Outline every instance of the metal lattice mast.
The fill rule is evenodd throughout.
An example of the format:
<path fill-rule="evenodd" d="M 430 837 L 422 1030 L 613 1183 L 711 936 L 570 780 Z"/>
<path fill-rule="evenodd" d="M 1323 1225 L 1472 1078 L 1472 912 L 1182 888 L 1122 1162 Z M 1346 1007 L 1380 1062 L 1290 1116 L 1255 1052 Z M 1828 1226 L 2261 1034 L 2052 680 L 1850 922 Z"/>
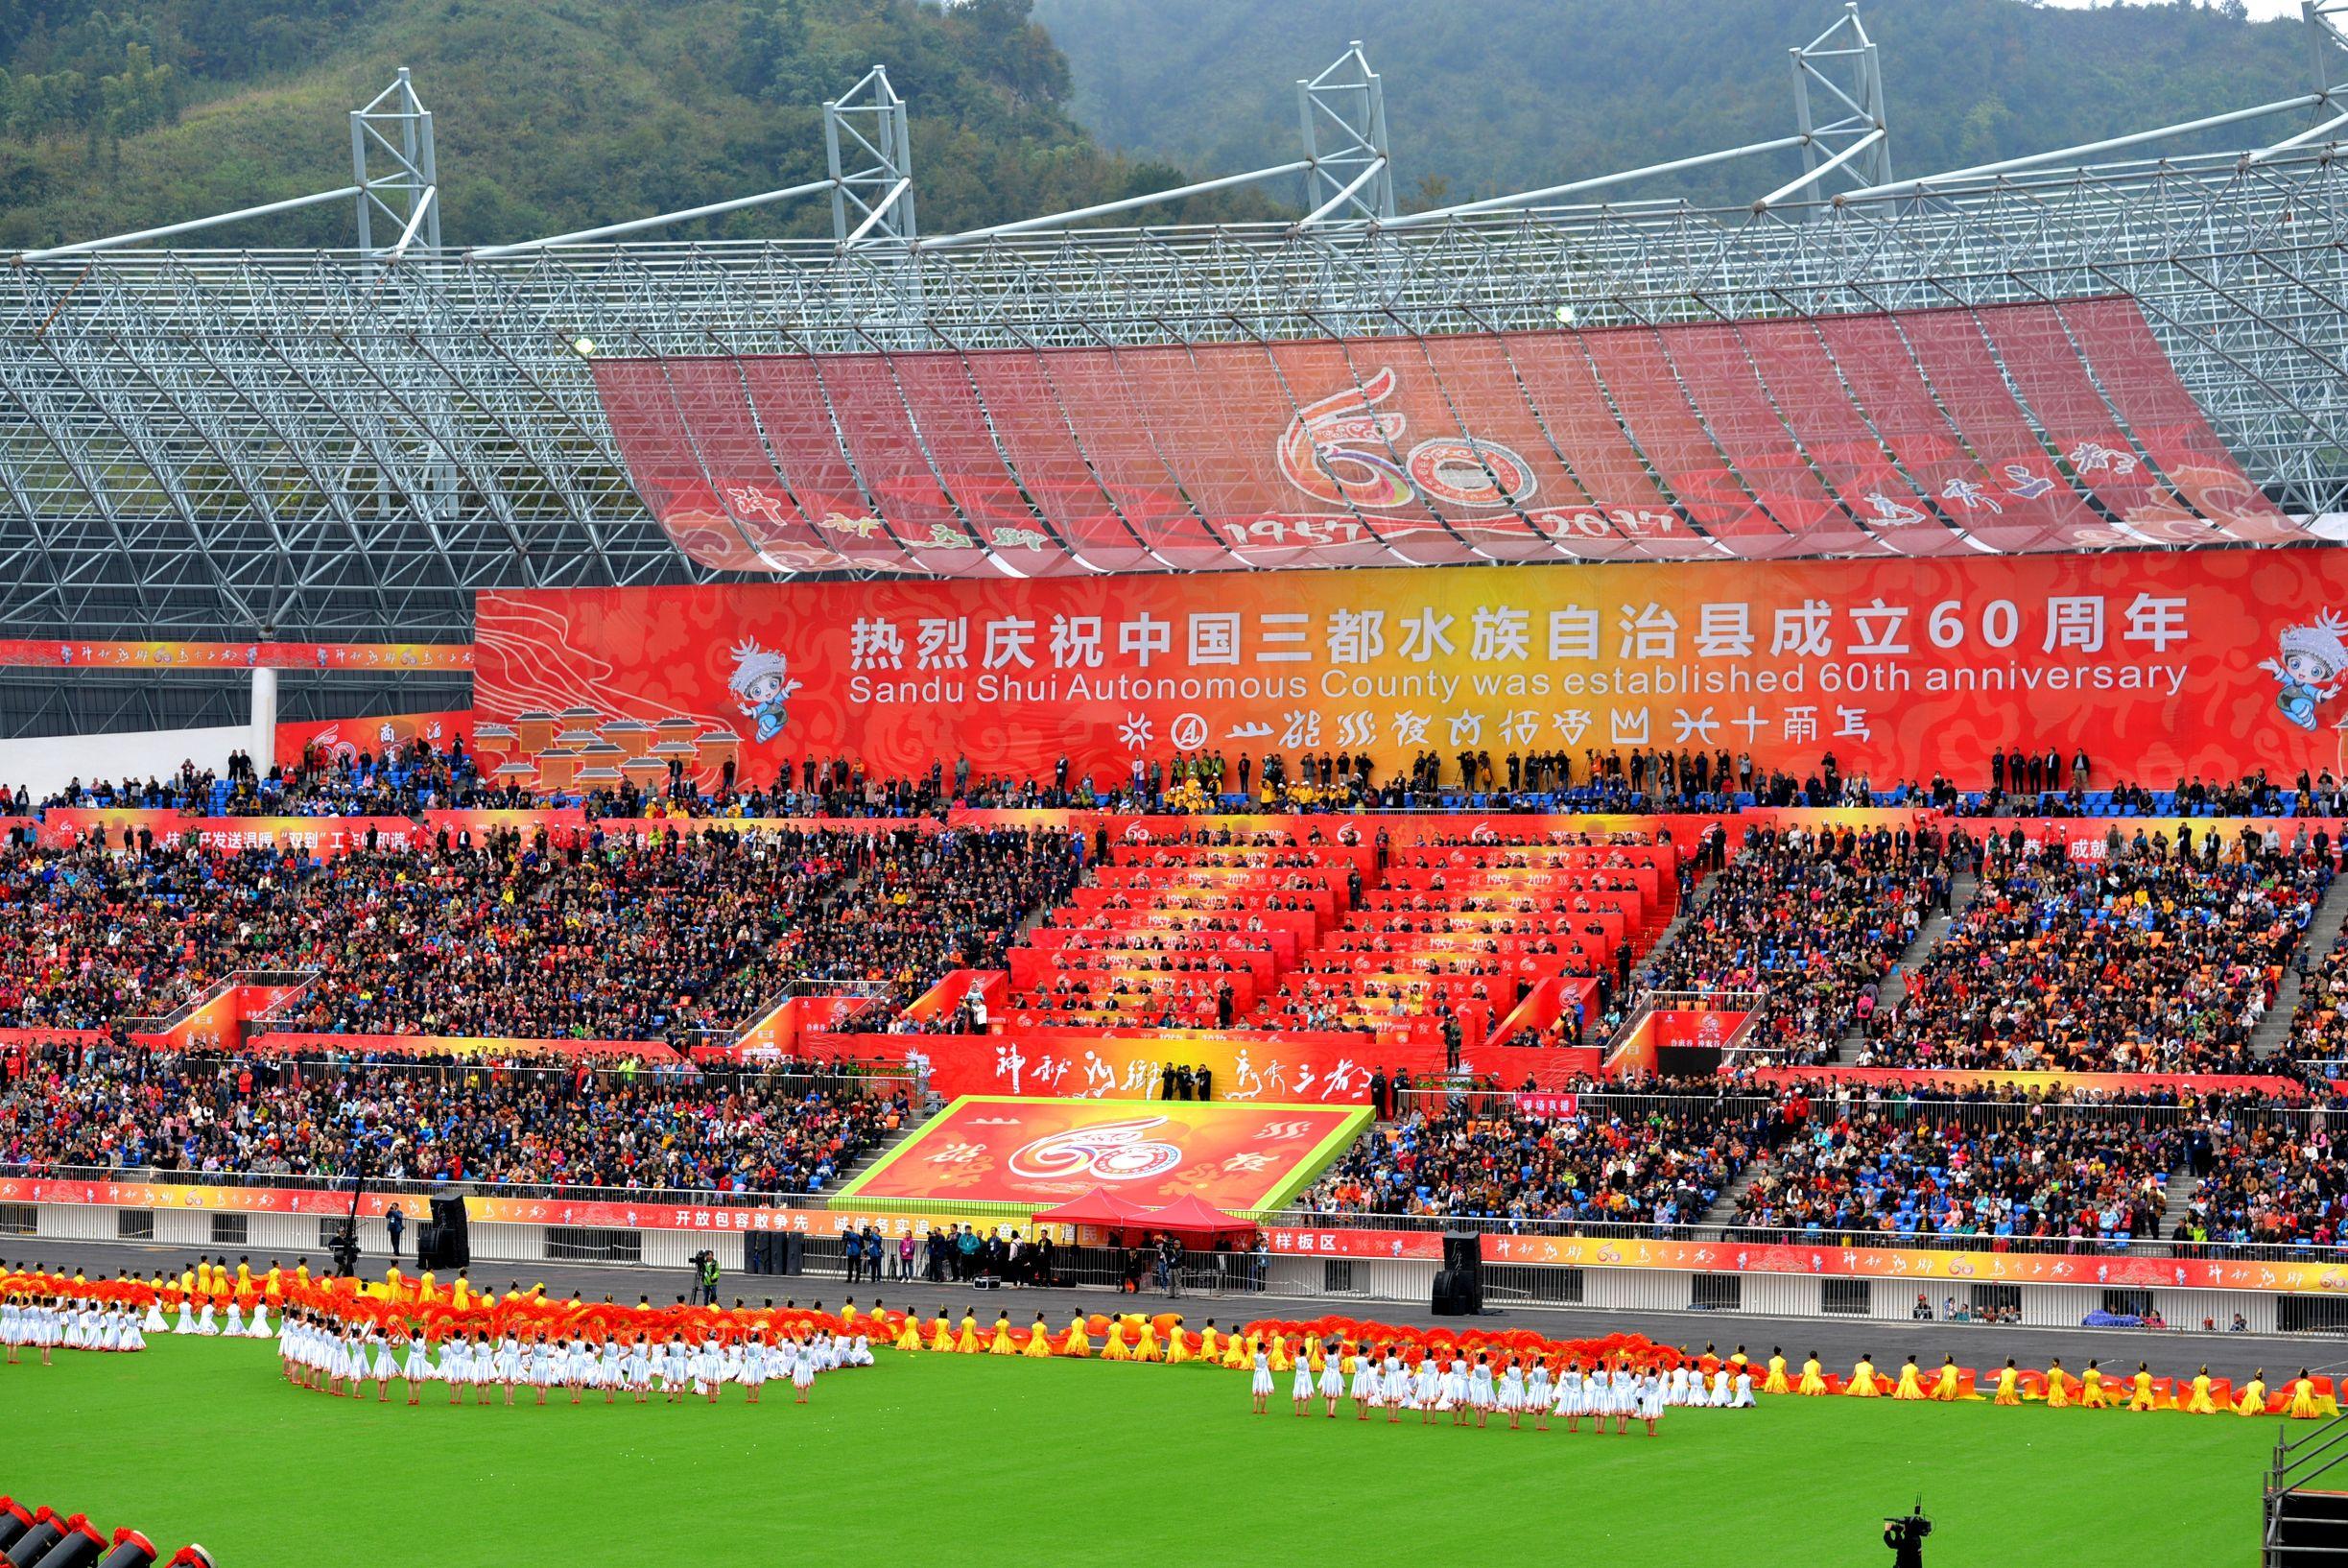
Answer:
<path fill-rule="evenodd" d="M 373 240 L 378 217 L 388 222 L 393 238 L 380 253 L 396 260 L 416 244 L 436 252 L 440 245 L 439 190 L 432 116 L 415 94 L 408 68 L 398 68 L 393 82 L 365 107 L 351 112 L 350 123 L 358 248 L 363 254 L 377 254 Z"/>

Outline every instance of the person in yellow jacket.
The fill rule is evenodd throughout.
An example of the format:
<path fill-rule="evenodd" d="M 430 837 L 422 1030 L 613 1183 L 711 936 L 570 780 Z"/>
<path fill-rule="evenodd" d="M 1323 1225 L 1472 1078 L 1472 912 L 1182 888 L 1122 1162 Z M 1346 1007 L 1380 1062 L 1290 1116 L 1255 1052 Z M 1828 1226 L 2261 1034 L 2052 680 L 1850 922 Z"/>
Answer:
<path fill-rule="evenodd" d="M 1814 1350 L 1805 1361 L 1800 1379 L 1795 1390 L 1797 1394 L 1805 1396 L 1824 1396 L 1828 1391 L 1822 1370 L 1822 1366 Z"/>
<path fill-rule="evenodd" d="M 1131 1359 L 1131 1352 L 1125 1340 L 1125 1327 L 1123 1316 L 1111 1318 L 1108 1322 L 1102 1359 L 1105 1361 L 1124 1362 Z"/>
<path fill-rule="evenodd" d="M 1137 1325 L 1133 1359 L 1138 1362 L 1155 1363 L 1164 1361 L 1164 1353 L 1153 1319 L 1148 1317 L 1141 1317 L 1136 1319 Z"/>
<path fill-rule="evenodd" d="M 1920 1369 L 1914 1357 L 1911 1353 L 1906 1359 L 1891 1395 L 1894 1400 L 1922 1401 L 1928 1397 L 1921 1381 Z"/>
<path fill-rule="evenodd" d="M 985 1353 L 998 1356 L 1009 1356 L 1016 1353 L 1007 1312 L 1001 1312 L 992 1329 Z"/>
<path fill-rule="evenodd" d="M 2290 1400 L 2287 1409 L 2287 1416 L 2295 1419 L 2315 1418 L 2322 1414 L 2312 1377 L 2308 1368 L 2302 1367 L 2292 1383 Z"/>
<path fill-rule="evenodd" d="M 2234 1406 L 2235 1413 L 2243 1416 L 2261 1415 L 2265 1414 L 2267 1391 L 2263 1367 L 2256 1370 L 2253 1377 L 2244 1387 Z"/>
<path fill-rule="evenodd" d="M 2045 1381 L 2045 1402 L 2049 1409 L 2069 1408 L 2073 1402 L 2070 1389 L 2071 1379 L 2061 1366 L 2060 1359 L 2052 1358 Z"/>
<path fill-rule="evenodd" d="M 1167 1365 L 1178 1365 L 1192 1361 L 1194 1357 L 1187 1342 L 1188 1338 L 1181 1315 L 1174 1315 L 1167 1332 L 1167 1349 L 1165 1358 Z"/>
<path fill-rule="evenodd" d="M 1998 1374 L 1993 1404 L 2001 1406 L 2018 1406 L 2021 1402 L 2019 1394 L 2019 1374 L 2015 1361 L 2009 1358 Z"/>
<path fill-rule="evenodd" d="M 916 1314 L 909 1311 L 904 1317 L 894 1346 L 900 1351 L 918 1352 L 923 1348 L 919 1321 Z"/>
<path fill-rule="evenodd" d="M 843 1334 L 853 1334 L 855 1324 L 859 1316 L 859 1310 L 853 1297 L 849 1297 L 843 1304 L 841 1314 Z"/>
<path fill-rule="evenodd" d="M 1763 1383 L 1761 1392 L 1784 1395 L 1791 1390 L 1787 1374 L 1787 1363 L 1782 1347 L 1774 1347 L 1767 1363 L 1767 1371 Z"/>
<path fill-rule="evenodd" d="M 2125 1409 L 2130 1412 L 2148 1412 L 2157 1409 L 2153 1379 L 2146 1363 L 2141 1362 L 2132 1378 L 2132 1391 Z"/>
<path fill-rule="evenodd" d="M 982 1350 L 974 1309 L 966 1307 L 959 1324 L 958 1332 L 953 1344 L 954 1352 L 961 1354 L 978 1354 Z"/>
<path fill-rule="evenodd" d="M 1201 1332 L 1201 1343 L 1198 1358 L 1203 1365 L 1214 1366 L 1221 1360 L 1222 1355 L 1218 1331 L 1213 1319 L 1209 1319 Z"/>
<path fill-rule="evenodd" d="M 2110 1406 L 2102 1388 L 2103 1380 L 2098 1362 L 2091 1359 L 2081 1378 L 2080 1409 L 2104 1409 Z"/>
<path fill-rule="evenodd" d="M 1076 1312 L 1073 1317 L 1059 1346 L 1060 1355 L 1081 1359 L 1089 1358 L 1091 1354 L 1090 1341 L 1087 1323 L 1083 1313 Z"/>
<path fill-rule="evenodd" d="M 1882 1393 L 1871 1359 L 1862 1353 L 1844 1390 L 1845 1395 L 1855 1397 L 1879 1397 Z"/>
<path fill-rule="evenodd" d="M 2218 1414 L 2212 1391 L 2212 1378 L 2207 1366 L 2202 1365 L 2192 1382 L 2190 1397 L 2184 1407 L 2185 1413 L 2212 1414 Z"/>
<path fill-rule="evenodd" d="M 945 1308 L 940 1304 L 936 1315 L 930 1347 L 933 1352 L 951 1353 L 954 1349 L 954 1342 L 949 1319 Z"/>

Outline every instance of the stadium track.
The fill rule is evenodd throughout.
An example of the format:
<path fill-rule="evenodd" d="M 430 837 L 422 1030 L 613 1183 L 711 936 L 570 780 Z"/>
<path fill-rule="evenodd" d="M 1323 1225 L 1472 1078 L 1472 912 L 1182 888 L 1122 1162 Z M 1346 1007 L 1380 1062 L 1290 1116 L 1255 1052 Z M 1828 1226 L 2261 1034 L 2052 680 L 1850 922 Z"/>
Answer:
<path fill-rule="evenodd" d="M 2272 1335 L 1961 1324 L 1860 1319 L 1530 1307 L 1491 1310 L 1478 1319 L 1437 1319 L 1423 1305 L 1260 1295 L 1186 1295 L 1174 1304 L 1154 1293 L 1126 1297 L 1105 1289 L 978 1290 L 948 1284 L 847 1284 L 835 1272 L 785 1276 L 728 1274 L 720 1280 L 720 1304 L 793 1301 L 837 1309 L 850 1294 L 868 1306 L 874 1297 L 931 1316 L 942 1303 L 955 1318 L 969 1306 L 984 1323 L 1004 1310 L 1021 1327 L 1040 1309 L 1056 1331 L 1074 1312 L 1180 1310 L 1194 1329 L 1212 1317 L 1221 1326 L 1266 1317 L 1306 1319 L 1326 1315 L 1352 1316 L 1397 1323 L 1524 1328 L 1567 1339 L 1627 1331 L 1696 1350 L 1713 1342 L 1723 1353 L 1742 1343 L 1758 1363 L 1781 1343 L 1795 1366 L 1814 1349 L 1830 1370 L 1845 1370 L 1863 1354 L 1891 1368 L 1911 1352 L 1927 1367 L 1953 1354 L 1960 1365 L 1989 1368 L 2013 1356 L 2024 1368 L 2041 1369 L 2056 1355 L 2075 1372 L 2096 1358 L 2108 1369 L 2146 1361 L 2158 1375 L 2188 1375 L 2205 1361 L 2216 1375 L 2242 1379 L 2263 1366 L 2273 1384 L 2306 1365 L 2317 1373 L 2348 1372 L 2348 1335 Z M 632 1303 L 641 1295 L 668 1305 L 690 1288 L 684 1270 L 624 1266 L 486 1264 L 472 1275 L 483 1288 L 544 1284 L 550 1293 Z M 0 1268 L 33 1264 L 98 1273 L 177 1271 L 202 1255 L 220 1257 L 221 1248 L 9 1237 L 0 1247 Z M 378 1279 L 391 1258 L 370 1253 L 361 1268 Z M 244 1254 L 265 1271 L 271 1255 Z"/>

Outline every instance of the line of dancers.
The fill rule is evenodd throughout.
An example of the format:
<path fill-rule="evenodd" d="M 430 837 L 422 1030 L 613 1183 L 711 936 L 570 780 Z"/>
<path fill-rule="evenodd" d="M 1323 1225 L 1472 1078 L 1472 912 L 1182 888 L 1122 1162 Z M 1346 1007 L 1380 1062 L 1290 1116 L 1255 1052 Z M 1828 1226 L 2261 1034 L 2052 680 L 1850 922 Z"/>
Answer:
<path fill-rule="evenodd" d="M 139 1314 L 126 1303 L 104 1303 L 94 1297 L 23 1296 L 12 1295 L 0 1304 L 0 1345 L 5 1345 L 5 1364 L 16 1365 L 26 1349 L 37 1349 L 39 1365 L 50 1365 L 54 1349 L 121 1353 L 144 1351 L 146 1342 Z"/>
<path fill-rule="evenodd" d="M 435 1343 L 421 1327 L 342 1319 L 326 1311 L 290 1309 L 278 1341 L 284 1375 L 297 1387 L 360 1399 L 372 1382 L 378 1402 L 390 1402 L 392 1383 L 404 1383 L 408 1406 L 419 1405 L 426 1385 L 445 1384 L 453 1407 L 471 1387 L 477 1406 L 488 1406 L 499 1391 L 505 1406 L 514 1406 L 517 1390 L 528 1390 L 544 1407 L 550 1391 L 569 1390 L 573 1406 L 599 1389 L 607 1406 L 626 1393 L 633 1404 L 649 1404 L 655 1390 L 670 1404 L 695 1396 L 716 1405 L 728 1383 L 744 1388 L 747 1404 L 761 1404 L 761 1390 L 769 1381 L 791 1385 L 796 1404 L 806 1404 L 817 1375 L 874 1364 L 867 1338 L 818 1331 L 761 1331 L 737 1337 L 629 1334 L 594 1339 L 582 1334 L 456 1332 Z"/>
<path fill-rule="evenodd" d="M 1509 1430 L 1522 1430 L 1529 1415 L 1536 1431 L 1548 1431 L 1551 1415 L 1562 1416 L 1570 1433 L 1589 1418 L 1593 1434 L 1628 1432 L 1632 1420 L 1642 1421 L 1651 1437 L 1666 1411 L 1672 1408 L 1749 1409 L 1757 1406 L 1749 1367 L 1722 1365 L 1710 1377 L 1689 1365 L 1634 1366 L 1627 1356 L 1586 1365 L 1574 1358 L 1555 1372 L 1539 1357 L 1501 1356 L 1497 1367 L 1489 1352 L 1454 1356 L 1446 1366 L 1425 1356 L 1411 1368 L 1390 1345 L 1366 1349 L 1331 1340 L 1295 1358 L 1291 1394 L 1295 1415 L 1309 1417 L 1316 1401 L 1332 1420 L 1348 1398 L 1358 1421 L 1368 1421 L 1372 1411 L 1385 1410 L 1388 1424 L 1399 1424 L 1408 1410 L 1419 1413 L 1421 1425 L 1435 1425 L 1438 1414 L 1448 1414 L 1450 1426 L 1484 1428 L 1495 1414 L 1505 1416 Z M 1277 1389 L 1268 1350 L 1253 1353 L 1251 1414 L 1266 1414 Z"/>

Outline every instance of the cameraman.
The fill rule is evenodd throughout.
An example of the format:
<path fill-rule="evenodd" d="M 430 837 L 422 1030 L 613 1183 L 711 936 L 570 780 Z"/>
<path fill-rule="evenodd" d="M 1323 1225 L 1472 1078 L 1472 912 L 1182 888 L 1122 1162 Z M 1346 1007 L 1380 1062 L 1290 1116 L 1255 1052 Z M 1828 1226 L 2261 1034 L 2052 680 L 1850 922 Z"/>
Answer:
<path fill-rule="evenodd" d="M 1886 1545 L 1894 1552 L 1893 1568 L 1922 1568 L 1922 1542 L 1933 1531 L 1932 1522 L 1921 1514 L 1920 1509 L 1906 1517 L 1886 1519 L 1884 1539 Z"/>

